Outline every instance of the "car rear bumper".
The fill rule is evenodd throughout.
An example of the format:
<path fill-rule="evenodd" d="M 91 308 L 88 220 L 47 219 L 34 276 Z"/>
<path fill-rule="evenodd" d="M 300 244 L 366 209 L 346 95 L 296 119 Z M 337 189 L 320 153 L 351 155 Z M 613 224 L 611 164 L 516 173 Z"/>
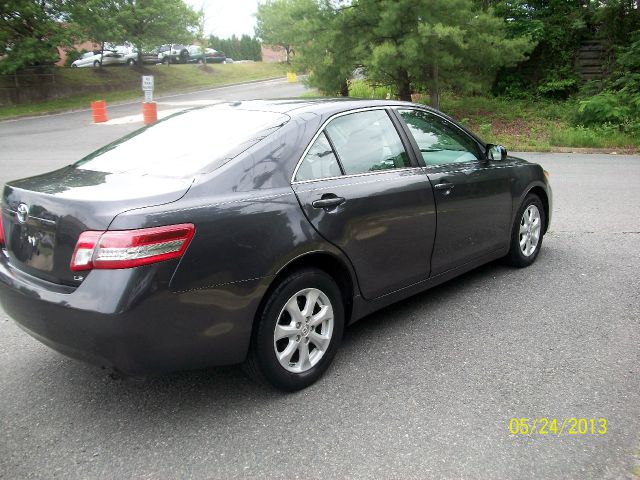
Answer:
<path fill-rule="evenodd" d="M 113 369 L 129 375 L 142 375 L 242 362 L 247 353 L 254 315 L 265 287 L 258 280 L 202 290 L 177 293 L 172 292 L 163 284 L 160 264 L 133 269 L 91 272 L 77 289 L 68 291 L 25 275 L 9 266 L 5 258 L 0 258 L 0 304 L 22 329 L 46 345 L 68 356 Z"/>

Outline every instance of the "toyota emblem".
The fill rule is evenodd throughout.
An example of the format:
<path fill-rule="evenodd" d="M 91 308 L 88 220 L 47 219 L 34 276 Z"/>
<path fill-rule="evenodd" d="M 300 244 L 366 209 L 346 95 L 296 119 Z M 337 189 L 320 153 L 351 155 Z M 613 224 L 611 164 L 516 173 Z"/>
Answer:
<path fill-rule="evenodd" d="M 29 216 L 29 208 L 27 204 L 22 203 L 18 206 L 17 211 L 17 217 L 18 221 L 22 224 L 26 222 Z"/>

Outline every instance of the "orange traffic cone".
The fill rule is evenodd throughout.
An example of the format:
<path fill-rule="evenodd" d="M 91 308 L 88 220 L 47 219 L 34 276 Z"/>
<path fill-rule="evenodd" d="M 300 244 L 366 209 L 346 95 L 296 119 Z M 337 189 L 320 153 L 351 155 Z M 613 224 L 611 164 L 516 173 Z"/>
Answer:
<path fill-rule="evenodd" d="M 154 102 L 143 102 L 143 119 L 145 126 L 157 122 L 157 104 Z"/>
<path fill-rule="evenodd" d="M 108 121 L 106 106 L 106 102 L 103 100 L 99 100 L 91 102 L 92 114 L 94 123 L 100 123 Z"/>

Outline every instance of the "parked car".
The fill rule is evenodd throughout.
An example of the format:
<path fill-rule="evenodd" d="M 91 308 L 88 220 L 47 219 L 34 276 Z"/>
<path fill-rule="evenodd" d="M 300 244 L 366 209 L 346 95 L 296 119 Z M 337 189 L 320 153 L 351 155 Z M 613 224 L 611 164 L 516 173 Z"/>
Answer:
<path fill-rule="evenodd" d="M 84 54 L 78 59 L 71 63 L 71 68 L 82 67 L 96 67 L 119 64 L 123 63 L 121 59 L 122 55 L 116 51 L 108 50 L 102 51 L 98 50 L 96 51 L 88 52 Z"/>
<path fill-rule="evenodd" d="M 202 47 L 197 45 L 192 45 L 188 47 L 189 57 L 189 63 L 205 63 L 205 58 L 207 63 L 224 63 L 226 58 L 224 53 L 211 48 L 205 48 L 203 53 Z"/>
<path fill-rule="evenodd" d="M 186 46 L 179 44 L 167 44 L 159 47 L 158 50 L 159 53 L 158 58 L 159 62 L 164 64 L 175 63 L 188 63 L 189 59 L 189 51 Z"/>
<path fill-rule="evenodd" d="M 136 65 L 137 61 L 137 52 L 134 47 L 123 45 L 118 45 L 120 46 L 115 46 L 112 50 L 119 54 L 118 63 L 130 66 Z"/>
<path fill-rule="evenodd" d="M 27 333 L 56 350 L 134 375 L 243 362 L 249 373 L 287 391 L 304 388 L 319 378 L 337 353 L 344 327 L 385 306 L 425 290 L 499 257 L 520 268 L 535 262 L 551 218 L 552 194 L 546 172 L 538 165 L 508 155 L 503 147 L 487 144 L 447 116 L 422 105 L 391 101 L 241 101 L 186 111 L 142 129 L 95 152 L 75 164 L 44 175 L 8 182 L 3 192 L 0 232 L 0 300 L 5 310 Z M 187 137 L 208 141 L 173 141 Z"/>
<path fill-rule="evenodd" d="M 143 51 L 142 56 L 142 62 L 145 64 L 156 64 L 160 63 L 158 48 L 150 49 L 150 50 Z M 137 63 L 137 58 L 136 61 Z"/>

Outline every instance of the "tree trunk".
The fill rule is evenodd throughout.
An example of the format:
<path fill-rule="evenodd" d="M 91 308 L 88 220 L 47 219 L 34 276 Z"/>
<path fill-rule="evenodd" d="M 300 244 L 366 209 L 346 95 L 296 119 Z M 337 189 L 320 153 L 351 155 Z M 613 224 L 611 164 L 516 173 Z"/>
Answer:
<path fill-rule="evenodd" d="M 430 96 L 430 106 L 438 110 L 440 109 L 440 94 L 439 75 L 439 71 L 437 63 L 434 63 L 432 70 L 432 79 L 429 92 Z"/>
<path fill-rule="evenodd" d="M 348 81 L 346 79 L 342 81 L 340 85 L 340 92 L 341 96 L 346 97 L 350 96 L 349 95 Z"/>
<path fill-rule="evenodd" d="M 99 68 L 102 68 L 104 52 L 104 41 L 101 43 L 100 62 Z"/>
<path fill-rule="evenodd" d="M 399 69 L 399 76 L 397 80 L 397 83 L 399 99 L 403 101 L 411 101 L 411 86 L 409 77 L 408 72 L 404 69 Z"/>
<path fill-rule="evenodd" d="M 136 45 L 135 47 L 137 51 L 137 65 L 136 65 L 141 71 L 143 67 L 143 56 L 142 45 Z"/>

